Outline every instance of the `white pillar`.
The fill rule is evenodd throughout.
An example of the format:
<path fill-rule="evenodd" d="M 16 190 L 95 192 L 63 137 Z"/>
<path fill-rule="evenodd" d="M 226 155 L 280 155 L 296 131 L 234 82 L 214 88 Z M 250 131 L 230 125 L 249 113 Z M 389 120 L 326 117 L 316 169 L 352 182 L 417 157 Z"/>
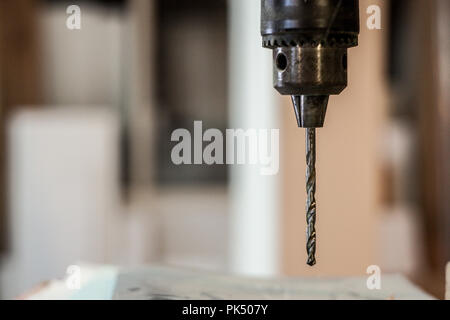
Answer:
<path fill-rule="evenodd" d="M 87 261 L 91 263 L 111 263 L 109 252 L 118 247 L 111 248 L 111 239 L 121 237 L 120 233 L 110 234 L 110 228 L 116 223 L 119 205 L 118 165 L 117 161 L 119 121 L 109 107 L 102 108 L 94 106 L 84 108 L 80 107 L 66 108 L 41 108 L 34 110 L 25 110 L 15 114 L 8 125 L 8 161 L 9 219 L 8 223 L 9 237 L 8 242 L 10 250 L 2 260 L 0 279 L 2 298 L 11 299 L 28 290 L 40 282 L 64 275 L 68 266 L 81 261 Z"/>
<path fill-rule="evenodd" d="M 275 100 L 276 93 L 272 86 L 272 54 L 270 50 L 262 48 L 260 30 L 260 0 L 229 0 L 230 65 L 229 110 L 230 128 L 255 129 L 265 129 L 278 128 L 278 107 Z M 243 165 L 232 165 L 230 169 L 230 195 L 231 199 L 230 228 L 230 263 L 231 271 L 238 273 L 254 275 L 273 275 L 279 272 L 279 229 L 278 180 L 278 175 L 270 176 L 260 175 L 259 166 Z"/>

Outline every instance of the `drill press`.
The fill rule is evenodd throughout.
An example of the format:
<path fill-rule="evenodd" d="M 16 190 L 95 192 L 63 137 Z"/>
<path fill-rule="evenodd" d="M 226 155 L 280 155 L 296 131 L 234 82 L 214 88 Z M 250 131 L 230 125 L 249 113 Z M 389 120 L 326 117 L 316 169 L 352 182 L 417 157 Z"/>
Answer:
<path fill-rule="evenodd" d="M 306 205 L 307 235 L 307 251 L 308 255 L 307 264 L 313 266 L 316 262 L 315 256 L 316 246 L 316 233 L 315 229 L 316 211 L 315 193 L 316 189 L 315 154 L 315 142 L 316 128 L 323 127 L 328 103 L 329 96 L 340 94 L 347 85 L 347 49 L 358 45 L 359 23 L 359 0 L 261 0 L 261 33 L 263 40 L 263 47 L 273 49 L 273 81 L 275 89 L 281 94 L 291 96 L 298 126 L 306 129 L 306 156 L 307 160 L 306 179 L 307 200 Z"/>

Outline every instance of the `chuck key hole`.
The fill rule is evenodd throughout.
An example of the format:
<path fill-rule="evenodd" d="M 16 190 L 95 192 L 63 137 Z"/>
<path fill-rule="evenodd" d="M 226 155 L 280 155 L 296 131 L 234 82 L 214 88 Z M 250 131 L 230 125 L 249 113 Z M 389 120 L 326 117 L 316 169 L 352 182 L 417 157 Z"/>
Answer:
<path fill-rule="evenodd" d="M 287 67 L 287 63 L 288 63 L 286 55 L 283 53 L 278 53 L 277 57 L 276 58 L 276 66 L 279 71 L 285 71 Z"/>

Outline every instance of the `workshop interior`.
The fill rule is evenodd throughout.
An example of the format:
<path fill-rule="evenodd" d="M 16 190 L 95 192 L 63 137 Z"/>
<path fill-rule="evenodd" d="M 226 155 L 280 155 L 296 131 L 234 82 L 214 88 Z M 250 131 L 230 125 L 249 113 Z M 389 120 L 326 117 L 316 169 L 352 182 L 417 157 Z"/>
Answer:
<path fill-rule="evenodd" d="M 144 294 L 126 286 L 147 287 L 146 296 L 163 298 L 192 297 L 187 288 L 154 290 L 167 286 L 174 288 L 181 277 L 201 279 L 188 285 L 196 292 L 206 287 L 217 296 L 260 299 L 256 286 L 271 288 L 266 279 L 300 279 L 276 284 L 289 286 L 292 297 L 322 298 L 353 297 L 331 279 L 345 279 L 362 296 L 401 300 L 403 294 L 440 299 L 450 298 L 450 286 L 446 289 L 446 267 L 450 257 L 450 0 L 186 0 L 116 0 L 112 1 L 2 0 L 0 4 L 0 299 L 55 299 L 86 298 L 80 288 L 88 282 L 98 298 L 144 298 Z M 278 133 L 269 148 L 276 165 L 272 174 L 263 174 L 256 163 L 230 163 L 220 159 L 211 165 L 205 157 L 211 140 L 204 137 L 210 128 L 228 144 L 228 129 Z M 172 157 L 179 141 L 173 137 L 180 129 L 190 134 L 188 162 L 178 163 Z M 365 284 L 375 269 L 381 274 L 382 294 Z M 78 272 L 85 278 L 73 289 L 66 280 Z M 249 285 L 246 293 L 239 292 L 239 283 Z M 309 279 L 320 279 L 320 292 Z M 98 295 L 107 282 L 107 295 Z"/>

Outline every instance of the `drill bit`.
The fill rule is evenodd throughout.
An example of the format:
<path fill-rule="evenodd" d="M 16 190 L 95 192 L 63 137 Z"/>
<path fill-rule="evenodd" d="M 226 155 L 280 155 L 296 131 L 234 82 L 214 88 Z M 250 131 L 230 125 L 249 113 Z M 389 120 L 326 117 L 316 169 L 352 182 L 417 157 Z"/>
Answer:
<path fill-rule="evenodd" d="M 315 144 L 316 136 L 316 132 L 315 128 L 306 128 L 306 159 L 307 163 L 306 172 L 306 189 L 307 193 L 306 210 L 306 214 L 307 228 L 306 233 L 307 239 L 306 246 L 308 258 L 306 263 L 311 266 L 316 264 L 315 254 L 316 250 L 316 233 L 315 229 L 316 213 L 316 202 L 315 198 L 316 186 L 316 173 L 315 169 L 316 155 Z"/>

